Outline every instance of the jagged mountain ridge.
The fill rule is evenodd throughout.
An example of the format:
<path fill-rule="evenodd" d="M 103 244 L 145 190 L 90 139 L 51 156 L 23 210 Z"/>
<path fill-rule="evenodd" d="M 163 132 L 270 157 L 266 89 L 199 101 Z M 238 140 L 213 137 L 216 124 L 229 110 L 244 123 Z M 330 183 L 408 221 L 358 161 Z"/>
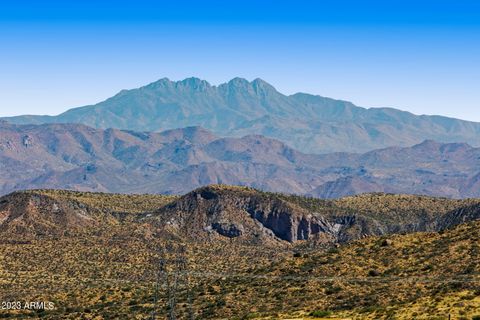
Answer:
<path fill-rule="evenodd" d="M 372 151 L 364 154 L 338 153 L 319 155 L 301 153 L 276 140 L 257 135 L 252 135 L 239 138 L 219 138 L 208 131 L 198 127 L 170 130 L 160 133 L 125 131 L 112 129 L 102 130 L 74 124 L 14 125 L 3 122 L 0 126 L 0 194 L 6 194 L 16 190 L 43 188 L 50 188 L 109 192 L 183 194 L 201 186 L 212 184 L 245 185 L 268 191 L 302 194 L 323 198 L 332 198 L 368 192 L 406 193 L 459 198 L 480 196 L 478 185 L 480 173 L 480 149 L 463 143 L 445 144 L 429 141 L 407 148 L 394 147 Z"/>
<path fill-rule="evenodd" d="M 174 82 L 164 78 L 138 89 L 124 90 L 112 97 L 95 105 L 71 109 L 57 116 L 22 116 L 6 118 L 9 122 L 20 124 L 63 123 L 79 123 L 102 129 L 111 128 L 139 131 L 160 131 L 191 126 L 202 126 L 218 135 L 238 137 L 253 134 L 259 134 L 277 139 L 300 151 L 312 153 L 345 152 L 365 152 L 375 149 L 393 146 L 410 146 L 429 139 L 445 142 L 466 142 L 475 146 L 480 146 L 480 124 L 451 118 L 436 116 L 419 116 L 391 108 L 360 108 L 349 102 L 301 93 L 288 96 L 282 94 L 269 84 L 261 79 L 256 79 L 251 82 L 240 78 L 233 79 L 227 83 L 215 87 L 197 77 Z"/>

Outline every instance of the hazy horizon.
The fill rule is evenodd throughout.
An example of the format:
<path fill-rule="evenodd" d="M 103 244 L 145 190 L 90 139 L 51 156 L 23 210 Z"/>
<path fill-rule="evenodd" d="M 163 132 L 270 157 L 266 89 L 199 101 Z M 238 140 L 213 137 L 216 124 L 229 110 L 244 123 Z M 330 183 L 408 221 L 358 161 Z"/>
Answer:
<path fill-rule="evenodd" d="M 302 92 L 350 101 L 361 107 L 391 107 L 417 114 L 439 115 L 480 122 L 480 89 L 480 4 L 473 1 L 425 1 L 420 4 L 413 1 L 391 2 L 366 1 L 361 3 L 327 1 L 320 3 L 306 0 L 293 2 L 253 1 L 231 2 L 212 1 L 198 3 L 186 0 L 180 5 L 143 0 L 134 3 L 113 1 L 70 3 L 49 0 L 44 2 L 21 1 L 4 5 L 0 14 L 0 39 L 2 46 L 0 53 L 0 116 L 31 114 L 56 115 L 71 108 L 98 103 L 112 96 L 121 90 L 139 87 L 164 77 L 177 81 L 194 75 L 217 85 L 238 76 L 251 80 L 258 77 L 272 84 L 279 91 L 287 95 Z"/>

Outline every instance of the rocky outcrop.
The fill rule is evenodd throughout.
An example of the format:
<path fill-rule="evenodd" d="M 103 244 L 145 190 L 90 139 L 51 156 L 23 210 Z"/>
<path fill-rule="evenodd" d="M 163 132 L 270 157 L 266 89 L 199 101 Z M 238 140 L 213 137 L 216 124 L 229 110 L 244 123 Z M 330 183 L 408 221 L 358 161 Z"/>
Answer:
<path fill-rule="evenodd" d="M 0 233 L 5 234 L 12 234 L 32 236 L 48 236 L 61 235 L 69 231 L 83 230 L 98 223 L 92 216 L 90 208 L 82 203 L 71 201 L 60 201 L 45 195 L 33 192 L 17 192 L 1 198 L 0 199 Z"/>
<path fill-rule="evenodd" d="M 334 233 L 334 227 L 328 222 L 314 216 L 304 209 L 294 206 L 280 198 L 267 196 L 255 190 L 241 187 L 211 186 L 198 189 L 182 197 L 173 203 L 159 210 L 156 214 L 172 225 L 186 228 L 188 234 L 194 234 L 200 230 L 212 230 L 223 236 L 232 237 L 264 237 L 293 242 L 300 240 L 307 240 L 320 233 Z"/>
<path fill-rule="evenodd" d="M 239 225 L 232 223 L 227 223 L 215 222 L 211 224 L 212 229 L 219 233 L 221 235 L 231 238 L 237 237 L 241 236 L 244 232 L 244 230 L 243 225 Z"/>
<path fill-rule="evenodd" d="M 480 220 L 480 204 L 475 204 L 469 206 L 458 209 L 450 212 L 446 214 L 436 221 L 435 225 L 435 229 L 439 230 L 443 230 L 451 228 L 463 223 L 472 221 L 476 220 Z"/>
<path fill-rule="evenodd" d="M 200 235 L 206 231 L 215 232 L 220 235 L 231 238 L 239 237 L 247 240 L 255 238 L 274 239 L 292 243 L 300 241 L 346 242 L 368 236 L 425 231 L 439 231 L 462 223 L 480 219 L 480 200 L 469 206 L 470 201 L 442 200 L 450 209 L 440 211 L 434 206 L 427 210 L 429 201 L 435 203 L 434 199 L 420 197 L 414 201 L 426 202 L 422 207 L 417 208 L 413 202 L 411 207 L 395 206 L 385 212 L 386 204 L 378 203 L 379 207 L 366 210 L 359 207 L 358 212 L 336 200 L 320 202 L 319 211 L 299 205 L 297 201 L 307 201 L 308 198 L 287 197 L 279 194 L 263 193 L 250 188 L 223 186 L 208 186 L 193 191 L 157 211 L 156 218 L 182 229 L 185 235 Z M 359 203 L 369 200 L 361 197 L 348 200 Z"/>
<path fill-rule="evenodd" d="M 134 199 L 158 199 L 146 209 L 139 204 L 133 204 L 135 215 L 129 214 L 125 206 L 132 196 L 58 191 L 32 191 L 16 192 L 0 198 L 0 235 L 10 237 L 23 234 L 28 237 L 57 236 L 67 233 L 87 233 L 93 230 L 107 230 L 109 226 L 122 224 L 127 220 L 143 228 L 147 233 L 161 236 L 166 232 L 172 236 L 189 238 L 194 241 L 221 239 L 234 239 L 249 243 L 293 243 L 302 242 L 341 243 L 370 236 L 427 231 L 441 231 L 461 224 L 480 219 L 480 200 L 458 200 L 402 195 L 372 194 L 333 200 L 326 200 L 263 192 L 251 188 L 220 185 L 213 185 L 197 189 L 181 197 L 139 196 Z"/>

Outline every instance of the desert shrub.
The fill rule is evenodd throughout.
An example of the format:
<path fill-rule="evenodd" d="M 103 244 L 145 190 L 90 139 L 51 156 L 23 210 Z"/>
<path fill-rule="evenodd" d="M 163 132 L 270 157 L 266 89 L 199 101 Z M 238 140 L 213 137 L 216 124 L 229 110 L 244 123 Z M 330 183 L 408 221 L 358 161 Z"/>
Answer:
<path fill-rule="evenodd" d="M 311 314 L 308 314 L 312 317 L 318 318 L 322 317 L 326 317 L 330 315 L 331 315 L 331 313 L 330 311 L 320 310 L 316 310 L 309 313 Z"/>
<path fill-rule="evenodd" d="M 369 270 L 368 275 L 368 276 L 375 277 L 380 275 L 379 271 L 375 270 L 371 269 L 373 270 Z"/>
<path fill-rule="evenodd" d="M 325 289 L 325 293 L 326 295 L 330 295 L 340 292 L 342 289 L 340 287 L 334 286 L 330 286 L 332 287 L 329 287 Z"/>

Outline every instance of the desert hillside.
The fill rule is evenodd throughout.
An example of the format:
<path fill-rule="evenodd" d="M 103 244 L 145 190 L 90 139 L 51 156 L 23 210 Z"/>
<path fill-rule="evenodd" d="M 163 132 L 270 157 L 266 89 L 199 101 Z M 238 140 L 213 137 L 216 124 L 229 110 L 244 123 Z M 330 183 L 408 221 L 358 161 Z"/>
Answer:
<path fill-rule="evenodd" d="M 197 319 L 306 319 L 324 317 L 335 319 L 447 319 L 449 313 L 455 319 L 473 319 L 480 307 L 479 280 L 479 224 L 480 200 L 456 200 L 404 195 L 370 194 L 333 200 L 326 200 L 263 192 L 250 188 L 215 185 L 195 190 L 183 196 L 128 195 L 50 190 L 35 190 L 10 194 L 0 199 L 0 290 L 2 300 L 54 302 L 55 310 L 2 312 L 2 317 L 13 318 L 78 319 L 151 318 L 154 312 L 160 319 L 173 310 L 180 319 L 193 314 Z M 177 301 L 169 308 L 166 301 L 173 298 Z M 174 295 L 170 289 L 177 283 Z"/>

